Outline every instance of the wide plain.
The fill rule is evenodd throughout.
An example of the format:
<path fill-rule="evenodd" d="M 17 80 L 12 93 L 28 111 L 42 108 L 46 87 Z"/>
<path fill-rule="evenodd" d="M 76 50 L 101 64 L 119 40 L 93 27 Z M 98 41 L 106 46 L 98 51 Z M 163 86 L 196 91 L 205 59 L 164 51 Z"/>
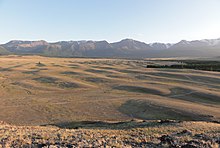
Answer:
<path fill-rule="evenodd" d="M 179 120 L 220 121 L 220 73 L 216 72 L 187 69 L 162 69 L 146 68 L 148 64 L 157 63 L 162 61 L 142 60 L 112 59 L 67 58 L 52 58 L 37 56 L 1 56 L 0 59 L 0 120 L 9 123 L 17 125 L 46 125 L 50 124 L 61 125 L 70 125 L 82 121 L 104 121 L 108 122 L 129 121 L 133 119 L 150 120 L 157 120 L 168 119 Z"/>

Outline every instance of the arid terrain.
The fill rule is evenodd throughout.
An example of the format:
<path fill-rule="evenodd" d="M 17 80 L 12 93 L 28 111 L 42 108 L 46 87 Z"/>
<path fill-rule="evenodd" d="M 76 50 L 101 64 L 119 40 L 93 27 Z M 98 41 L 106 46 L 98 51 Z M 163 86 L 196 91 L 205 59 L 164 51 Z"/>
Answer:
<path fill-rule="evenodd" d="M 39 132 L 41 136 L 48 132 L 54 132 L 56 136 L 61 131 L 66 130 L 65 136 L 69 136 L 83 132 L 90 136 L 96 131 L 96 137 L 100 129 L 83 129 L 88 126 L 83 127 L 83 121 L 96 124 L 113 125 L 109 123 L 141 121 L 134 130 L 126 128 L 126 130 L 106 128 L 99 133 L 105 132 L 120 136 L 121 134 L 124 140 L 127 134 L 138 136 L 137 132 L 142 132 L 146 139 L 147 131 L 154 134 L 151 137 L 158 138 L 164 134 L 172 134 L 188 130 L 195 133 L 190 133 L 191 139 L 196 134 L 205 133 L 212 137 L 217 137 L 212 142 L 213 146 L 217 146 L 220 130 L 219 124 L 220 118 L 220 72 L 186 69 L 152 68 L 145 68 L 150 64 L 154 63 L 165 64 L 170 64 L 165 61 L 113 59 L 64 58 L 52 58 L 37 56 L 0 56 L 0 120 L 8 123 L 0 125 L 0 137 L 1 143 L 4 143 L 4 137 L 11 133 L 15 133 L 21 139 L 26 139 L 30 143 L 30 130 L 33 128 L 32 134 Z M 182 123 L 171 123 L 160 126 L 156 126 L 148 125 L 152 122 L 157 122 L 157 120 L 165 120 L 190 121 Z M 67 130 L 61 128 L 78 128 L 75 130 Z M 119 147 L 124 145 L 125 140 L 121 143 L 119 139 Z M 46 126 L 56 126 L 61 127 L 39 127 L 43 125 Z M 41 137 L 41 143 L 47 141 Z M 140 144 L 141 135 L 137 137 Z M 132 146 L 132 144 L 127 143 L 127 146 Z M 193 121 L 204 121 L 202 122 L 191 122 Z M 21 134 L 15 131 L 23 132 Z M 26 134 L 23 130 L 28 131 Z M 138 147 L 140 145 L 133 145 Z"/>
<path fill-rule="evenodd" d="M 5 123 L 0 123 L 0 146 L 8 148 L 8 147 L 37 148 L 64 148 L 87 147 L 108 147 L 127 148 L 136 147 L 140 148 L 141 147 L 145 148 L 148 147 L 170 147 L 195 148 L 199 147 L 204 148 L 219 148 L 220 142 L 220 125 L 216 123 L 198 122 L 165 123 L 157 122 L 136 122 L 132 121 L 134 122 L 115 124 L 109 124 L 104 127 L 93 127 L 78 129 L 66 129 L 54 127 L 30 126 L 17 126 L 9 125 Z M 133 128 L 129 128 L 132 124 Z"/>

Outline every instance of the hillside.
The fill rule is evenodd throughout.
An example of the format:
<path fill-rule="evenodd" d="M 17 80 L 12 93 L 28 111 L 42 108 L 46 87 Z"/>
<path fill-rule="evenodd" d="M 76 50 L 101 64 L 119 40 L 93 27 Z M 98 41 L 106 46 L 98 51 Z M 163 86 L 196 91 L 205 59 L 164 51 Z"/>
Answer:
<path fill-rule="evenodd" d="M 220 55 L 220 39 L 202 40 L 189 41 L 183 40 L 177 43 L 173 44 L 156 43 L 148 44 L 130 39 L 125 39 L 121 41 L 113 43 L 109 43 L 106 41 L 62 41 L 54 43 L 49 43 L 43 40 L 39 41 L 24 41 L 14 40 L 2 45 L 7 50 L 14 54 L 31 54 L 48 56 L 63 57 L 108 57 L 115 58 L 113 57 L 121 58 L 119 57 L 128 58 L 149 58 L 154 57 L 158 58 L 171 57 L 211 57 Z"/>
<path fill-rule="evenodd" d="M 4 47 L 0 46 L 0 55 L 6 55 L 11 53 L 6 49 Z"/>

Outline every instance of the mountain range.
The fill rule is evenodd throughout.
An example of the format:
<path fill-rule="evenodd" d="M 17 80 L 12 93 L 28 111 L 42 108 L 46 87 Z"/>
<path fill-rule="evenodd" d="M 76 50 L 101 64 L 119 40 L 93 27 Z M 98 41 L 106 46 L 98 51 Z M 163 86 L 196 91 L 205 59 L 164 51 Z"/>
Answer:
<path fill-rule="evenodd" d="M 109 43 L 106 41 L 63 41 L 51 43 L 42 40 L 38 41 L 28 41 L 14 40 L 9 42 L 5 44 L 0 44 L 0 54 L 3 55 L 11 54 L 24 55 L 30 54 L 57 57 L 100 57 L 121 58 L 119 57 L 126 58 L 151 58 L 156 57 L 154 58 L 177 57 L 209 57 L 220 56 L 220 38 L 216 39 L 209 39 L 189 41 L 183 40 L 179 42 L 174 44 L 156 43 L 146 44 L 146 43 L 130 39 L 125 39 L 118 42 L 113 43 Z"/>

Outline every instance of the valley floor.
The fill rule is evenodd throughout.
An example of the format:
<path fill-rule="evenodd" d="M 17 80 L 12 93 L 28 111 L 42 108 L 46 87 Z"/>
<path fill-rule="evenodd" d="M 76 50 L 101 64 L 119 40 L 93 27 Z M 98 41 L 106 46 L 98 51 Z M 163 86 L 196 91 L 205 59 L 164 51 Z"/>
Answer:
<path fill-rule="evenodd" d="M 0 56 L 0 121 L 5 121 L 0 124 L 0 144 L 3 147 L 46 147 L 49 145 L 56 147 L 94 147 L 105 146 L 126 147 L 167 147 L 171 146 L 178 147 L 219 147 L 220 125 L 220 72 L 185 69 L 155 68 L 146 68 L 148 64 L 167 64 L 166 61 L 111 59 L 61 58 L 52 58 L 36 56 Z M 159 122 L 156 120 L 164 120 L 169 122 Z"/>
<path fill-rule="evenodd" d="M 66 58 L 52 58 L 36 56 L 1 56 L 0 59 L 0 120 L 13 124 L 22 125 L 66 124 L 77 121 L 124 121 L 133 119 L 156 120 L 168 119 L 177 120 L 220 121 L 220 73 L 216 72 L 187 69 L 175 69 L 145 68 L 149 64 L 167 64 L 166 61 L 131 60 L 119 59 L 100 59 Z"/>

